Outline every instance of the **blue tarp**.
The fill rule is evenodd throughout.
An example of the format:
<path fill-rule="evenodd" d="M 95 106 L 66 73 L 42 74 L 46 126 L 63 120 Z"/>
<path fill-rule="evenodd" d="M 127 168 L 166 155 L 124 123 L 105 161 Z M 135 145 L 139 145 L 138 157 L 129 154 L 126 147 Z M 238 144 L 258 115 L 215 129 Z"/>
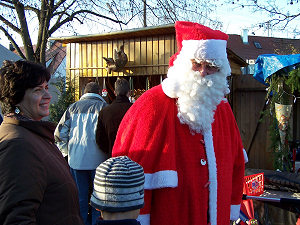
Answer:
<path fill-rule="evenodd" d="M 280 73 L 287 75 L 292 70 L 296 69 L 296 67 L 300 66 L 300 54 L 288 55 L 265 54 L 264 54 L 263 55 L 259 55 L 256 61 L 255 66 L 255 70 L 253 76 L 255 79 L 264 84 L 267 85 L 265 82 L 268 77 L 277 72 L 277 74 Z"/>

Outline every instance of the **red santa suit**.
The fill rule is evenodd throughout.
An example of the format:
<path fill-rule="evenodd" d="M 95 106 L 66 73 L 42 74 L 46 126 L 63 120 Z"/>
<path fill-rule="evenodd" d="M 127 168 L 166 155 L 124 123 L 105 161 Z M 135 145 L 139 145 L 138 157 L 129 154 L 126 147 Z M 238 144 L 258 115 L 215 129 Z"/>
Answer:
<path fill-rule="evenodd" d="M 169 94 L 168 86 L 159 85 L 145 92 L 133 105 L 126 114 L 121 122 L 113 149 L 112 156 L 126 155 L 143 166 L 145 174 L 145 204 L 138 219 L 144 225 L 202 225 L 206 224 L 217 225 L 228 225 L 230 219 L 237 219 L 239 216 L 244 173 L 244 159 L 242 141 L 231 109 L 227 101 L 221 101 L 215 111 L 213 123 L 202 133 L 192 133 L 189 126 L 180 122 L 178 115 L 177 99 Z M 207 27 L 197 24 L 195 29 L 190 29 L 190 25 L 194 26 L 194 23 L 186 22 L 175 22 L 176 31 L 181 29 L 185 35 L 181 36 L 177 35 L 177 42 L 179 50 L 183 49 L 181 57 L 189 59 L 211 57 L 212 53 L 218 57 L 227 59 L 226 50 L 226 41 L 227 35 L 219 31 L 215 32 Z M 202 41 L 187 41 L 182 45 L 181 40 L 194 39 L 215 36 L 215 34 L 224 40 Z M 204 51 L 208 46 L 211 52 Z"/>
<path fill-rule="evenodd" d="M 212 126 L 212 131 L 204 134 L 191 134 L 188 125 L 181 124 L 177 116 L 176 100 L 168 97 L 162 90 L 161 84 L 144 93 L 133 105 L 122 120 L 113 150 L 113 157 L 122 155 L 126 155 L 143 166 L 145 174 L 145 206 L 142 210 L 139 219 L 143 225 L 149 224 L 154 225 L 196 225 L 207 224 L 209 214 L 211 223 L 221 225 L 229 223 L 230 213 L 233 219 L 238 218 L 242 193 L 242 182 L 244 174 L 244 163 L 243 148 L 238 129 L 229 104 L 223 101 L 218 105 Z"/>

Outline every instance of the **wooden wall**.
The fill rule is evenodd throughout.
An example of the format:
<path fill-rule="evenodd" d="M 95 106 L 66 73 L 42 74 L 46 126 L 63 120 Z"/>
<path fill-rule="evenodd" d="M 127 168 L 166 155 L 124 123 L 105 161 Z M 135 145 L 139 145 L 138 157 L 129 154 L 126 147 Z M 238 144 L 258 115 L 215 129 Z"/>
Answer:
<path fill-rule="evenodd" d="M 248 154 L 249 159 L 249 163 L 245 164 L 248 168 L 265 169 L 273 169 L 272 153 L 269 148 L 270 144 L 268 129 L 269 125 L 268 121 L 264 120 L 260 123 L 261 117 L 261 113 L 264 109 L 266 100 L 265 101 L 266 93 L 266 86 L 265 86 L 254 79 L 252 75 L 241 75 L 233 77 L 232 92 L 233 98 L 232 102 L 233 102 L 232 108 L 239 128 L 244 147 Z"/>
<path fill-rule="evenodd" d="M 176 45 L 175 35 L 159 35 L 161 36 L 143 37 L 131 39 L 113 40 L 108 40 L 92 42 L 87 42 L 71 43 L 67 44 L 67 66 L 66 70 L 68 81 L 74 85 L 76 90 L 76 99 L 78 99 L 80 95 L 81 86 L 79 81 L 79 77 L 87 77 L 100 78 L 114 76 L 143 76 L 164 75 L 167 73 L 169 58 L 175 53 Z M 102 57 L 113 58 L 114 49 L 119 49 L 120 45 L 124 45 L 124 51 L 128 57 L 128 63 L 122 72 L 112 72 L 110 75 L 106 70 L 106 62 Z"/>

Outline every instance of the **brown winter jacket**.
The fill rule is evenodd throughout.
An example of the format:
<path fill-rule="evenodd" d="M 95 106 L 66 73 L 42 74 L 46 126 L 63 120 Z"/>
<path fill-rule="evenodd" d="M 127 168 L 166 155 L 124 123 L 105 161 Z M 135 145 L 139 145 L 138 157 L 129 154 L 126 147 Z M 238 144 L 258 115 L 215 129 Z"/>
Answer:
<path fill-rule="evenodd" d="M 109 156 L 111 156 L 112 150 L 117 133 L 120 124 L 123 118 L 127 111 L 131 106 L 132 104 L 129 100 L 127 96 L 124 96 L 118 95 L 114 101 L 109 105 L 103 108 L 100 112 L 98 118 L 98 120 L 96 132 L 96 142 L 101 150 L 106 153 L 109 153 Z"/>
<path fill-rule="evenodd" d="M 83 225 L 80 215 L 77 189 L 75 184 L 69 171 L 68 165 L 60 152 L 55 145 L 53 135 L 55 127 L 54 123 L 39 121 L 22 121 L 15 118 L 5 117 L 0 127 L 0 225 L 24 224 L 57 225 Z"/>

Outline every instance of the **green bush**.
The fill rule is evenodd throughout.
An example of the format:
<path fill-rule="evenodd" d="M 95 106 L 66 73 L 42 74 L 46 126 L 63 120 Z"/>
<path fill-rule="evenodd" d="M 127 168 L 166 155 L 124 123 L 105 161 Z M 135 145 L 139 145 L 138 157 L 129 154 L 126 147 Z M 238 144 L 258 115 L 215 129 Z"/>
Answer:
<path fill-rule="evenodd" d="M 64 77 L 59 76 L 56 80 L 57 81 L 50 83 L 53 85 L 57 88 L 58 99 L 55 103 L 51 104 L 50 105 L 49 109 L 50 113 L 49 117 L 49 121 L 53 122 L 58 123 L 66 109 L 70 106 L 69 105 L 75 102 L 75 94 L 74 96 L 75 91 L 73 87 L 72 86 L 66 87 L 66 83 Z"/>

